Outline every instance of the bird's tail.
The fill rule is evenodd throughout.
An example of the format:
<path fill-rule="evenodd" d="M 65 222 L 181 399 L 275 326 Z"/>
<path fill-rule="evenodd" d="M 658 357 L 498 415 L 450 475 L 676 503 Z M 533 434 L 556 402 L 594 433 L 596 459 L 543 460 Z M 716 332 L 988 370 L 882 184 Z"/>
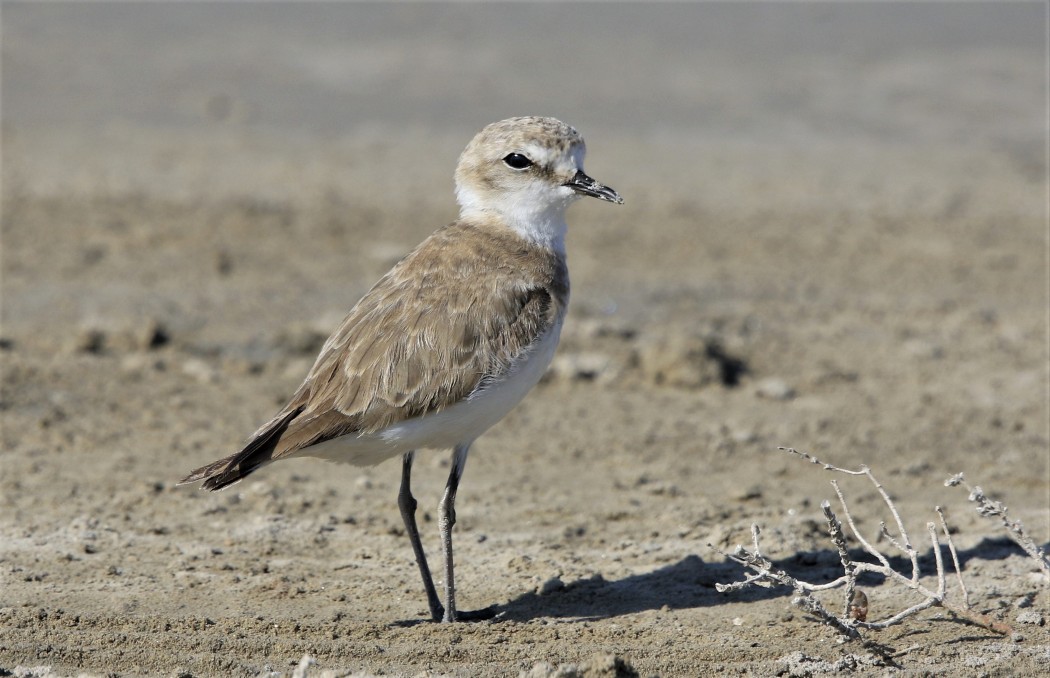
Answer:
<path fill-rule="evenodd" d="M 293 419 L 302 412 L 303 406 L 282 413 L 259 429 L 239 452 L 196 469 L 180 481 L 180 485 L 205 480 L 200 489 L 215 491 L 223 489 L 238 482 L 256 470 L 272 461 L 274 452 L 284 432 Z"/>

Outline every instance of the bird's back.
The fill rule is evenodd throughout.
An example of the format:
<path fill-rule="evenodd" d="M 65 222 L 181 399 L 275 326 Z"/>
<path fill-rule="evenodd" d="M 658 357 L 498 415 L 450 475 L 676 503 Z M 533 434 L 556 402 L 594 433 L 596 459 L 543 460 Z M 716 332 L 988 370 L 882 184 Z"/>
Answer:
<path fill-rule="evenodd" d="M 435 232 L 387 273 L 357 304 L 325 344 L 308 375 L 286 406 L 250 438 L 241 452 L 194 472 L 185 481 L 209 478 L 220 486 L 231 483 L 267 462 L 286 456 L 320 456 L 356 463 L 374 463 L 408 450 L 396 439 L 403 430 L 416 430 L 409 422 L 437 415 L 515 374 L 523 360 L 560 326 L 569 294 L 567 269 L 562 254 L 537 246 L 498 224 L 459 220 Z M 360 459 L 353 458 L 353 442 L 360 442 Z M 342 445 L 320 445 L 341 437 Z"/>

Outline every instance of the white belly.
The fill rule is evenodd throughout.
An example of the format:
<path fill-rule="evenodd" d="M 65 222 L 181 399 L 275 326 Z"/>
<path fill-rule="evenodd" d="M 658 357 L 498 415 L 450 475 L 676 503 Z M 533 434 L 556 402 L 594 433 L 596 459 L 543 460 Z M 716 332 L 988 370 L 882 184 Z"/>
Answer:
<path fill-rule="evenodd" d="M 342 436 L 301 450 L 295 456 L 308 456 L 357 465 L 373 465 L 412 450 L 424 448 L 451 448 L 461 444 L 468 444 L 504 417 L 538 382 L 551 362 L 560 337 L 560 322 L 535 344 L 531 351 L 513 365 L 504 378 L 473 394 L 468 398 L 437 413 L 397 423 L 374 434 Z"/>

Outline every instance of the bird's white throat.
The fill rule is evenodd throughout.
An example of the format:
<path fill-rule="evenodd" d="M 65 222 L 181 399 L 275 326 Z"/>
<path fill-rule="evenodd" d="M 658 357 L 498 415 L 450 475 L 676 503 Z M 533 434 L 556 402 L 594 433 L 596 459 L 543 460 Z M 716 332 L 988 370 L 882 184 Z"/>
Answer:
<path fill-rule="evenodd" d="M 457 186 L 457 200 L 461 206 L 461 218 L 487 220 L 494 218 L 530 242 L 564 256 L 567 227 L 565 214 L 567 207 L 581 197 L 568 187 L 544 185 L 537 183 L 525 189 L 502 194 L 500 202 L 493 204 L 481 199 L 479 195 L 467 187 Z"/>

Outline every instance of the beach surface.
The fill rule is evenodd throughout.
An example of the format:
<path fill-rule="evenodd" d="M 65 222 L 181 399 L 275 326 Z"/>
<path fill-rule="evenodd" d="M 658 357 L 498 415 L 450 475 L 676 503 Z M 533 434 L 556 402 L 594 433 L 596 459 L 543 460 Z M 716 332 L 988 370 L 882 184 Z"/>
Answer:
<path fill-rule="evenodd" d="M 316 660 L 308 675 L 550 676 L 663 675 L 1040 675 L 1050 670 L 1050 590 L 1038 567 L 946 479 L 957 472 L 1006 505 L 1040 546 L 1050 541 L 1045 7 L 1040 3 L 495 5 L 4 3 L 2 11 L 2 326 L 0 330 L 0 675 L 289 676 L 306 654 Z M 451 176 L 461 148 L 485 124 L 508 116 L 554 115 L 576 126 L 589 142 L 587 172 L 625 197 L 624 207 L 584 200 L 568 211 L 572 300 L 558 355 L 543 383 L 474 446 L 458 496 L 455 541 L 460 608 L 496 607 L 494 621 L 432 625 L 396 503 L 400 464 L 357 468 L 304 459 L 272 465 L 220 494 L 175 484 L 191 469 L 230 453 L 292 395 L 327 335 L 376 279 L 428 234 L 457 216 Z M 918 552 L 924 586 L 937 585 L 927 525 L 945 511 L 972 609 L 1012 628 L 1006 635 L 963 623 L 937 607 L 849 643 L 793 605 L 791 589 L 715 590 L 747 574 L 724 556 L 760 525 L 763 554 L 795 577 L 819 584 L 842 574 L 819 504 L 827 498 L 845 521 L 830 480 L 838 480 L 858 529 L 910 577 L 908 559 L 877 533 L 894 519 L 870 481 L 824 470 L 777 448 L 794 447 L 843 468 L 870 467 L 893 501 Z M 425 547 L 439 570 L 437 508 L 451 454 L 423 451 L 413 477 Z M 874 622 L 923 599 L 880 577 L 861 578 Z M 842 609 L 841 589 L 820 595 L 835 614 Z M 948 600 L 963 600 L 953 575 Z"/>

